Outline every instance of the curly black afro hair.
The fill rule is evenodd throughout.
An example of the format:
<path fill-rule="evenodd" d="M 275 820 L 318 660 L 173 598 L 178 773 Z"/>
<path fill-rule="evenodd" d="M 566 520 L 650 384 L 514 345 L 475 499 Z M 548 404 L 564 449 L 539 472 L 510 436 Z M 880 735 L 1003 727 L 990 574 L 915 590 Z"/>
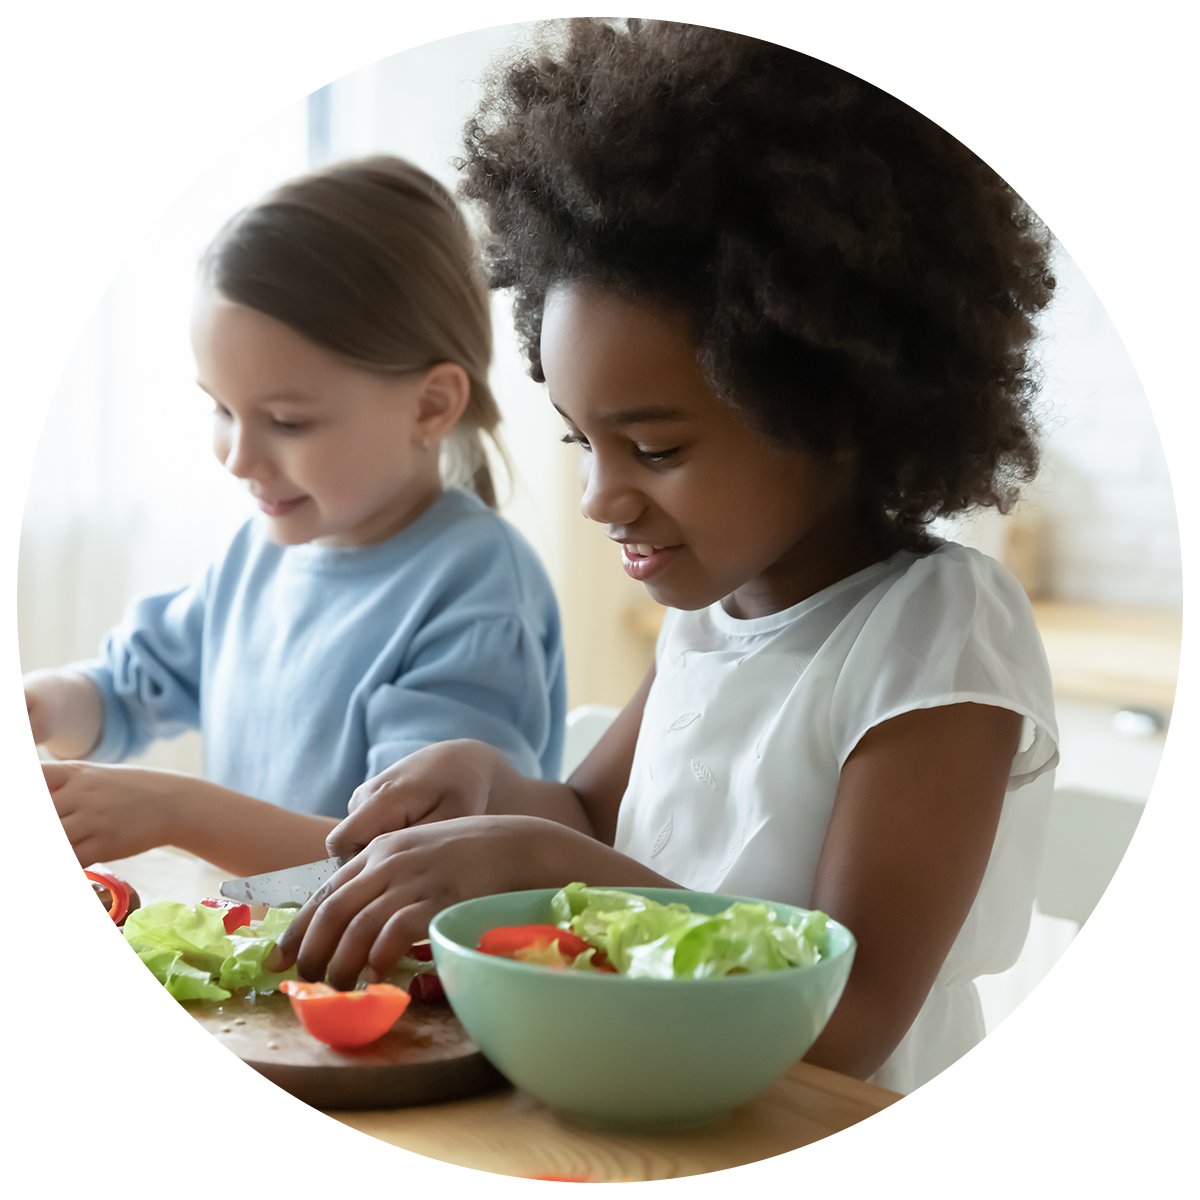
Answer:
<path fill-rule="evenodd" d="M 466 127 L 461 193 L 482 204 L 492 236 L 486 255 L 493 287 L 514 291 L 516 323 L 535 380 L 543 380 L 538 346 L 547 289 L 567 279 L 591 282 L 629 298 L 683 308 L 691 316 L 701 365 L 718 396 L 750 417 L 769 440 L 828 453 L 848 435 L 860 453 L 864 513 L 890 543 L 928 549 L 928 521 L 983 504 L 1009 509 L 1020 485 L 1036 474 L 1035 377 L 1030 349 L 1035 315 L 1051 297 L 1050 234 L 1012 189 L 968 149 L 931 121 L 876 87 L 816 59 L 781 46 L 721 31 L 678 23 L 576 19 L 553 28 L 542 46 L 499 69 L 478 112 Z"/>

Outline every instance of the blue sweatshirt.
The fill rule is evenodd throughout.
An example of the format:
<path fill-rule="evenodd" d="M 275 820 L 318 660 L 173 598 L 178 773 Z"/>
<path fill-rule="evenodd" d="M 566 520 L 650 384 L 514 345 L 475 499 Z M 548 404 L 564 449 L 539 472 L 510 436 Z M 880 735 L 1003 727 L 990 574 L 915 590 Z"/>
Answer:
<path fill-rule="evenodd" d="M 91 759 L 114 763 L 141 752 L 151 740 L 199 727 L 204 737 L 206 776 L 219 784 L 299 812 L 342 818 L 356 786 L 426 744 L 465 736 L 498 747 L 518 771 L 529 777 L 557 778 L 562 751 L 566 684 L 559 614 L 550 584 L 536 554 L 517 531 L 471 494 L 448 489 L 420 518 L 388 541 L 368 547 L 281 546 L 269 541 L 259 519 L 243 525 L 223 557 L 190 587 L 137 600 L 101 645 L 99 659 L 73 665 L 92 678 L 102 695 L 105 731 Z"/>

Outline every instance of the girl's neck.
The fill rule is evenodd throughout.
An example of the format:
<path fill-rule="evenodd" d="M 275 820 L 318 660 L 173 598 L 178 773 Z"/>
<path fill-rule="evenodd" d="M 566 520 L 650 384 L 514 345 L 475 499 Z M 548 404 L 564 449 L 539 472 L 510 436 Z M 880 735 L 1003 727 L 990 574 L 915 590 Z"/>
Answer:
<path fill-rule="evenodd" d="M 386 505 L 347 533 L 312 539 L 312 545 L 343 547 L 376 545 L 388 540 L 415 522 L 441 497 L 443 490 L 440 475 L 429 479 L 415 480 Z"/>
<path fill-rule="evenodd" d="M 721 602 L 725 612 L 734 619 L 753 619 L 785 610 L 865 568 L 890 556 L 898 547 L 865 524 L 853 510 L 842 512 L 817 525 L 769 568 L 737 589 Z"/>

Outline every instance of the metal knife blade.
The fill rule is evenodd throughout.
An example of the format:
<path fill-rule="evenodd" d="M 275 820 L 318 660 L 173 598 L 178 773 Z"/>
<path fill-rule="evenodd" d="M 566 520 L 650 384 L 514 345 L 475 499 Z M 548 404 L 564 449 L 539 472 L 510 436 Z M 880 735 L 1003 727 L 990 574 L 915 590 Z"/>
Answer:
<path fill-rule="evenodd" d="M 249 877 L 230 880 L 222 883 L 219 889 L 222 897 L 244 903 L 257 903 L 277 907 L 304 904 L 348 859 L 337 857 Z"/>

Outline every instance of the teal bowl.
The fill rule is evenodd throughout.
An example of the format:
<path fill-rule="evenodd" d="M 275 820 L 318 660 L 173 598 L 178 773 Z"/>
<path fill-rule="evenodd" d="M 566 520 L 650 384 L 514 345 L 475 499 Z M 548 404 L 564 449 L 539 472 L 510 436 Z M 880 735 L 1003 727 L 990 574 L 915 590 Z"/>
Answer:
<path fill-rule="evenodd" d="M 551 923 L 550 902 L 556 888 L 483 896 L 444 909 L 428 928 L 437 970 L 454 1013 L 486 1057 L 513 1083 L 579 1123 L 612 1129 L 654 1131 L 702 1126 L 752 1099 L 800 1060 L 824 1028 L 841 995 L 853 962 L 856 941 L 845 927 L 829 921 L 830 955 L 811 966 L 707 980 L 658 980 L 545 968 L 476 951 L 482 933 L 503 926 Z M 628 888 L 661 903 L 681 902 L 700 913 L 713 914 L 744 898 L 675 889 Z M 784 921 L 807 910 L 768 901 L 770 907 Z"/>

